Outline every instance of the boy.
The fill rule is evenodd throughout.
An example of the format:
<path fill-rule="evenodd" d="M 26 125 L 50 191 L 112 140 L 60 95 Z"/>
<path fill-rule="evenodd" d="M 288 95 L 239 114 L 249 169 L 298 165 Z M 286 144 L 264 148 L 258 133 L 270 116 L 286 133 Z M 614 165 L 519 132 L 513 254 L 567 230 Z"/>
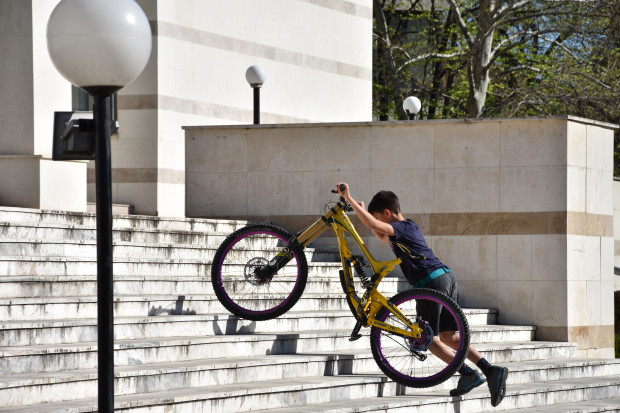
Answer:
<path fill-rule="evenodd" d="M 368 228 L 384 243 L 389 243 L 396 256 L 402 259 L 401 268 L 408 282 L 418 288 L 427 288 L 440 291 L 457 301 L 457 288 L 455 279 L 449 268 L 441 263 L 428 246 L 417 224 L 412 220 L 404 219 L 401 213 L 398 197 L 391 191 L 380 191 L 372 199 L 366 211 L 362 202 L 355 201 L 351 195 L 347 184 L 341 182 L 335 186 L 338 191 L 352 207 L 363 224 Z M 485 375 L 486 379 L 477 371 L 464 364 L 459 371 L 460 377 L 457 387 L 449 392 L 453 396 L 462 396 L 487 381 L 491 396 L 491 403 L 494 407 L 500 404 L 505 394 L 506 381 L 508 374 L 508 368 L 492 365 L 471 345 L 467 358 L 479 367 Z M 440 331 L 439 336 L 434 337 L 434 341 L 430 348 L 431 352 L 440 358 L 441 353 L 450 355 L 450 347 L 459 341 L 455 331 Z M 399 247 L 394 248 L 396 242 L 405 245 L 409 249 L 425 256 L 427 260 L 411 260 Z"/>

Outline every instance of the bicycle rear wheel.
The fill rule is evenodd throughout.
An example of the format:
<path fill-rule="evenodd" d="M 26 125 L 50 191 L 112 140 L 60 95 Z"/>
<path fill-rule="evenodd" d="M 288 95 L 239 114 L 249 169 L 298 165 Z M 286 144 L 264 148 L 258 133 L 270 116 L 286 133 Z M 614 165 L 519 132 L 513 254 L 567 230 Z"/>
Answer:
<path fill-rule="evenodd" d="M 221 304 L 232 313 L 242 318 L 259 321 L 278 317 L 293 307 L 303 293 L 307 280 L 307 262 L 302 247 L 289 251 L 290 261 L 267 277 L 260 275 L 260 270 L 266 267 L 272 259 L 286 248 L 294 237 L 286 231 L 276 226 L 267 224 L 248 225 L 236 231 L 226 238 L 216 252 L 211 269 L 212 284 L 217 297 Z"/>
<path fill-rule="evenodd" d="M 444 294 L 434 290 L 424 289 L 411 289 L 400 293 L 389 300 L 395 306 L 412 321 L 417 321 L 424 331 L 419 339 L 406 338 L 373 326 L 370 335 L 372 353 L 378 365 L 385 374 L 396 382 L 410 387 L 419 388 L 434 386 L 443 382 L 451 377 L 462 365 L 468 355 L 470 340 L 470 333 L 468 323 L 462 309 L 450 298 Z M 458 332 L 458 342 L 449 362 L 443 361 L 432 353 L 431 345 L 434 337 L 439 336 L 421 316 L 418 310 L 430 306 L 441 306 L 442 322 L 452 323 Z M 405 324 L 386 308 L 382 308 L 377 314 L 376 320 L 408 330 Z"/>

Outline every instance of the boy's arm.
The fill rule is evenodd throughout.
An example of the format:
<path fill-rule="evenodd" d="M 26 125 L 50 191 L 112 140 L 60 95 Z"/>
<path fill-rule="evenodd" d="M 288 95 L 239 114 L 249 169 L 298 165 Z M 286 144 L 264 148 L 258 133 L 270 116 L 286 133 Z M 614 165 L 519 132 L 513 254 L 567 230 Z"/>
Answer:
<path fill-rule="evenodd" d="M 389 237 L 388 235 L 379 233 L 373 230 L 372 230 L 376 237 L 380 239 L 383 243 L 389 243 Z"/>
<path fill-rule="evenodd" d="M 393 228 L 390 224 L 380 221 L 373 216 L 365 209 L 363 204 L 356 201 L 351 195 L 347 184 L 343 183 L 339 183 L 336 187 L 340 195 L 342 195 L 352 207 L 356 214 L 360 219 L 362 221 L 363 225 L 372 230 L 375 235 L 382 241 L 387 243 L 389 235 L 394 237 L 395 233 Z M 344 190 L 340 190 L 340 185 L 344 185 Z"/>

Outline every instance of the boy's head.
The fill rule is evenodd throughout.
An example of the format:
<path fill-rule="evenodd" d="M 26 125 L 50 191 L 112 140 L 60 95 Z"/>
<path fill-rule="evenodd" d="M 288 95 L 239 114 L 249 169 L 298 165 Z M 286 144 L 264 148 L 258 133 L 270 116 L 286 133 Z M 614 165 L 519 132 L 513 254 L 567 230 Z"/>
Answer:
<path fill-rule="evenodd" d="M 400 215 L 400 207 L 399 200 L 396 194 L 390 191 L 383 190 L 376 193 L 368 205 L 368 212 L 373 215 L 376 214 L 382 214 L 386 209 L 390 211 L 393 215 Z"/>

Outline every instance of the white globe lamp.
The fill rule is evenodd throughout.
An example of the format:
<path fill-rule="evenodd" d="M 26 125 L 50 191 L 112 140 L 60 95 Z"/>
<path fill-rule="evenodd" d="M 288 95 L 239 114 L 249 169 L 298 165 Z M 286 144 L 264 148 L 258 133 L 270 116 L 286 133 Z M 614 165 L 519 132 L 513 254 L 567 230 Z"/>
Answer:
<path fill-rule="evenodd" d="M 266 78 L 266 74 L 264 70 L 260 65 L 254 65 L 249 67 L 246 71 L 246 79 L 249 84 L 253 87 L 261 87 L 264 82 L 265 82 Z"/>
<path fill-rule="evenodd" d="M 144 70 L 151 53 L 152 36 L 148 19 L 138 4 L 133 0 L 62 0 L 51 13 L 47 28 L 47 46 L 52 61 L 56 68 L 68 81 L 92 94 L 99 91 L 118 90 L 131 82 Z"/>
<path fill-rule="evenodd" d="M 415 118 L 415 117 L 419 112 L 421 108 L 421 102 L 418 98 L 414 96 L 411 96 L 406 98 L 403 102 L 403 108 L 404 110 L 407 114 L 410 120 Z"/>

